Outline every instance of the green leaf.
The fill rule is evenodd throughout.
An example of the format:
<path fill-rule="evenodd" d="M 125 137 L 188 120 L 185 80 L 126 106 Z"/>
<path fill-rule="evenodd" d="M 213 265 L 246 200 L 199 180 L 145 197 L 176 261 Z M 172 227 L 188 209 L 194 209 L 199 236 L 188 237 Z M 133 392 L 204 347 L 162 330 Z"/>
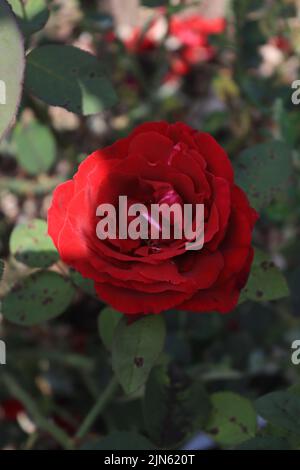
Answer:
<path fill-rule="evenodd" d="M 220 392 L 212 395 L 211 398 L 213 407 L 213 411 L 207 427 L 208 432 L 215 441 L 226 446 L 230 446 L 242 443 L 255 435 L 256 429 L 256 413 L 250 401 L 247 399 L 231 392 Z"/>
<path fill-rule="evenodd" d="M 119 450 L 153 450 L 154 448 L 152 444 L 143 436 L 132 432 L 115 432 L 105 437 L 100 440 L 92 440 L 84 444 L 81 448 L 81 450 L 110 450 L 114 451 Z M 105 459 L 109 458 L 108 455 Z"/>
<path fill-rule="evenodd" d="M 34 33 L 40 30 L 44 27 L 48 20 L 49 16 L 49 11 L 45 0 L 8 0 L 8 1 L 17 17 L 18 22 L 24 36 L 29 36 Z"/>
<path fill-rule="evenodd" d="M 8 4 L 3 0 L 0 2 L 0 55 L 1 59 L 0 80 L 0 140 L 13 122 L 16 116 L 20 101 L 22 92 L 24 69 L 25 65 L 23 40 L 16 21 Z"/>
<path fill-rule="evenodd" d="M 47 225 L 45 221 L 40 219 L 36 219 L 26 224 L 21 224 L 16 226 L 13 231 L 10 238 L 10 253 L 19 261 L 31 267 L 47 268 L 60 259 L 58 253 L 47 233 Z"/>
<path fill-rule="evenodd" d="M 274 103 L 273 108 L 273 115 L 279 129 L 280 138 L 289 144 L 293 147 L 297 145 L 298 136 L 299 120 L 299 114 L 296 110 L 292 112 L 288 112 L 285 108 L 285 106 L 282 98 L 277 98 Z"/>
<path fill-rule="evenodd" d="M 1 177 L 0 182 L 0 190 L 4 189 L 8 190 L 17 195 L 21 197 L 28 196 L 34 196 L 39 197 L 47 195 L 51 192 L 60 184 L 65 180 L 61 177 L 53 176 L 41 175 L 41 177 L 36 180 L 32 179 L 25 179 L 10 177 Z"/>
<path fill-rule="evenodd" d="M 107 308 L 102 309 L 100 314 L 98 318 L 98 328 L 100 337 L 103 343 L 108 350 L 111 350 L 112 346 L 114 333 L 117 326 L 123 315 L 119 312 L 110 307 L 105 307 Z"/>
<path fill-rule="evenodd" d="M 70 278 L 73 283 L 82 291 L 86 294 L 90 295 L 91 296 L 96 296 L 94 285 L 94 281 L 90 279 L 86 278 L 85 278 L 78 272 L 72 269 L 70 271 Z"/>
<path fill-rule="evenodd" d="M 237 161 L 236 168 L 236 178 L 237 184 L 245 190 L 253 207 L 260 209 L 267 206 L 279 195 L 287 189 L 292 172 L 292 161 L 291 150 L 284 142 L 278 141 L 271 142 L 257 145 L 242 152 Z"/>
<path fill-rule="evenodd" d="M 209 398 L 204 389 L 201 380 L 192 380 L 188 377 L 184 375 L 180 377 L 171 370 L 167 371 L 164 366 L 154 367 L 147 382 L 143 403 L 143 412 L 147 432 L 152 441 L 164 448 L 174 447 L 182 442 L 193 432 L 202 428 L 206 422 L 209 416 L 211 407 Z"/>
<path fill-rule="evenodd" d="M 63 107 L 70 111 L 78 114 L 89 115 L 98 113 L 109 107 L 113 106 L 117 102 L 117 98 L 113 88 L 109 81 L 105 75 L 103 67 L 96 57 L 75 47 L 70 46 L 48 45 L 34 49 L 28 56 L 27 61 L 25 87 L 33 94 L 50 105 Z"/>
<path fill-rule="evenodd" d="M 234 450 L 289 450 L 290 448 L 289 444 L 286 440 L 274 437 L 266 436 L 256 437 L 249 440 L 239 446 Z"/>
<path fill-rule="evenodd" d="M 54 272 L 48 271 L 36 271 L 16 283 L 2 301 L 2 313 L 5 318 L 10 321 L 17 324 L 26 326 L 38 324 L 56 317 L 64 312 L 71 303 L 75 292 L 70 282 L 66 280 L 60 275 Z"/>
<path fill-rule="evenodd" d="M 130 324 L 127 324 L 127 319 L 123 318 L 119 323 L 114 334 L 112 354 L 112 362 L 115 373 L 124 390 L 128 394 L 133 393 L 145 383 L 151 370 L 163 349 L 165 338 L 165 324 L 162 316 L 148 315 Z"/>
<path fill-rule="evenodd" d="M 168 6 L 169 2 L 169 0 L 141 0 L 141 4 L 146 7 L 151 7 L 149 8 L 155 7 L 153 8 L 164 6 Z"/>
<path fill-rule="evenodd" d="M 16 148 L 17 153 L 16 156 L 19 164 L 31 175 L 36 175 L 42 172 L 47 172 L 54 163 L 56 155 L 56 145 L 55 140 L 50 130 L 46 127 L 32 120 L 28 125 L 18 124 L 14 130 L 13 134 L 13 138 Z"/>
<path fill-rule="evenodd" d="M 272 424 L 281 428 L 289 432 L 294 433 L 300 436 L 300 424 L 299 420 L 300 412 L 300 397 L 292 393 L 286 392 L 273 392 L 258 399 L 255 404 L 257 410 L 260 415 Z"/>
<path fill-rule="evenodd" d="M 247 300 L 250 300 L 260 302 L 275 300 L 280 299 L 289 295 L 289 290 L 286 279 L 281 272 L 270 259 L 269 256 L 260 250 L 256 249 L 255 256 L 248 282 L 241 295 L 240 302 Z"/>

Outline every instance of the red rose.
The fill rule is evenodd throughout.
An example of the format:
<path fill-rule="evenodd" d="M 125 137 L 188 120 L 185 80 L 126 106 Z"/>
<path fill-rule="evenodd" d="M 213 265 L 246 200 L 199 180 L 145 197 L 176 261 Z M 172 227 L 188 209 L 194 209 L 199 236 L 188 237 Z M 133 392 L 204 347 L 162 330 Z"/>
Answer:
<path fill-rule="evenodd" d="M 100 298 L 125 314 L 156 313 L 172 308 L 176 308 L 198 312 L 209 311 L 228 312 L 236 306 L 240 291 L 246 283 L 253 256 L 251 237 L 257 214 L 250 206 L 244 192 L 234 184 L 233 169 L 226 153 L 209 134 L 199 132 L 181 123 L 171 124 L 160 122 L 141 125 L 128 137 L 120 140 L 111 146 L 95 152 L 84 160 L 73 179 L 62 184 L 55 190 L 52 204 L 48 214 L 49 232 L 63 260 L 86 277 L 93 279 Z M 167 243 L 155 240 L 100 240 L 96 234 L 96 208 L 102 203 L 116 203 L 120 195 L 126 195 L 129 201 L 147 204 L 154 202 L 205 204 L 205 246 L 199 251 L 187 251 L 185 240 L 171 240 Z"/>

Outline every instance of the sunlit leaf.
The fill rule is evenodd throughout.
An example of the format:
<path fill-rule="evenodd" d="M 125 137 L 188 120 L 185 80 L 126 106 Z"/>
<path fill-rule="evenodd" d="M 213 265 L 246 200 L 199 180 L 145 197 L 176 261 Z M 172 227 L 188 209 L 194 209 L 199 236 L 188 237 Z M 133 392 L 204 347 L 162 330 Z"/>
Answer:
<path fill-rule="evenodd" d="M 1 60 L 0 77 L 0 140 L 13 123 L 16 116 L 22 92 L 24 68 L 25 65 L 23 40 L 16 21 L 11 9 L 5 0 L 2 0 L 0 4 L 0 56 Z"/>
<path fill-rule="evenodd" d="M 12 255 L 14 255 L 17 260 L 31 267 L 45 268 L 50 266 L 59 259 L 58 253 L 47 233 L 47 225 L 44 220 L 36 219 L 28 223 L 17 225 L 12 232 L 10 240 L 10 251 Z"/>
<path fill-rule="evenodd" d="M 54 163 L 56 155 L 56 142 L 51 132 L 47 127 L 40 124 L 37 122 L 33 121 L 28 124 L 19 123 L 14 130 L 12 137 L 16 147 L 16 157 L 20 165 L 31 175 L 36 175 L 42 172 L 47 172 Z"/>
<path fill-rule="evenodd" d="M 207 430 L 214 440 L 224 445 L 235 445 L 247 440 L 255 435 L 256 429 L 256 413 L 250 401 L 242 396 L 229 392 L 219 392 L 211 395 L 212 404 L 213 408 L 212 415 L 207 426 Z"/>
<path fill-rule="evenodd" d="M 241 295 L 240 302 L 247 300 L 250 300 L 259 302 L 275 300 L 289 296 L 289 289 L 285 277 L 270 259 L 269 256 L 260 250 L 256 249 L 255 256 L 248 282 Z"/>
<path fill-rule="evenodd" d="M 51 319 L 63 313 L 71 303 L 75 293 L 71 283 L 55 272 L 47 271 L 37 271 L 15 283 L 7 295 L 6 294 L 2 302 L 2 313 L 5 318 L 11 322 L 26 326 L 38 324 Z"/>

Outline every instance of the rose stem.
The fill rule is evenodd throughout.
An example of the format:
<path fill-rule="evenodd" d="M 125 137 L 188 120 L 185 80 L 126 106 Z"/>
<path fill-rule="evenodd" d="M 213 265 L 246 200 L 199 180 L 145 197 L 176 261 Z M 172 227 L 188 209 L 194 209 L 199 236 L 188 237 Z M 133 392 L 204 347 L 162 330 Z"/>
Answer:
<path fill-rule="evenodd" d="M 103 392 L 99 397 L 95 404 L 89 412 L 78 430 L 75 437 L 76 440 L 83 438 L 90 429 L 98 417 L 100 413 L 104 410 L 105 407 L 114 395 L 118 387 L 118 383 L 115 377 L 113 377 Z"/>

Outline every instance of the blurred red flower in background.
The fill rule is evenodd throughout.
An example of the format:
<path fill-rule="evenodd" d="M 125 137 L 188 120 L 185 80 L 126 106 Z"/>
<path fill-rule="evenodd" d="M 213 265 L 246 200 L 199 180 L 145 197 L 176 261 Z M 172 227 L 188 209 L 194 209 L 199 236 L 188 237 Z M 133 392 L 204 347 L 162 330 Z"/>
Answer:
<path fill-rule="evenodd" d="M 107 34 L 106 39 L 109 43 L 119 38 L 126 48 L 128 52 L 142 56 L 146 53 L 155 51 L 161 44 L 164 39 L 167 39 L 167 48 L 170 49 L 170 69 L 165 80 L 187 75 L 193 66 L 200 63 L 210 61 L 215 57 L 216 49 L 209 42 L 209 37 L 223 32 L 226 26 L 226 22 L 224 18 L 206 18 L 198 14 L 194 14 L 186 17 L 175 15 L 170 18 L 169 26 L 161 24 L 162 16 L 153 19 L 146 28 L 135 27 L 119 35 L 113 32 Z"/>
<path fill-rule="evenodd" d="M 274 46 L 281 50 L 284 53 L 288 54 L 292 52 L 292 45 L 290 41 L 286 38 L 283 36 L 275 36 L 270 39 L 269 43 Z"/>
<path fill-rule="evenodd" d="M 174 39 L 174 43 L 179 53 L 171 62 L 171 69 L 175 74 L 184 75 L 190 71 L 191 67 L 199 63 L 208 61 L 214 58 L 215 54 L 215 48 L 209 44 L 209 36 L 215 34 L 221 34 L 225 29 L 226 23 L 224 18 L 215 18 L 213 19 L 205 18 L 199 15 L 193 15 L 186 17 L 173 16 L 170 22 L 170 37 Z"/>
<path fill-rule="evenodd" d="M 15 421 L 20 413 L 24 412 L 25 411 L 24 407 L 21 402 L 13 398 L 10 398 L 5 400 L 0 403 L 0 407 L 2 418 L 7 421 Z"/>

